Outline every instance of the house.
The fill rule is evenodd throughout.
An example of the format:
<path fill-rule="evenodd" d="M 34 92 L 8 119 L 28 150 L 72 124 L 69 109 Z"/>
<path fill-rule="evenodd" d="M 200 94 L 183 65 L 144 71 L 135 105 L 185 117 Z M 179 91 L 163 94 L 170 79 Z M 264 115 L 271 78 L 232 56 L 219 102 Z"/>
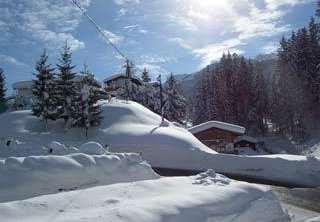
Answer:
<path fill-rule="evenodd" d="M 33 95 L 32 91 L 34 84 L 35 83 L 31 80 L 27 81 L 22 81 L 14 83 L 13 83 L 12 87 L 15 92 L 15 96 L 14 100 L 15 100 L 12 106 L 17 109 L 24 108 L 29 108 L 32 102 Z M 86 75 L 82 75 L 78 74 L 79 75 L 75 75 L 74 79 L 75 83 L 75 87 L 81 89 L 83 84 L 82 81 L 85 76 Z M 95 87 L 100 88 L 102 88 L 102 85 L 98 80 L 94 79 L 95 83 Z"/>
<path fill-rule="evenodd" d="M 33 94 L 32 93 L 32 89 L 34 84 L 32 80 L 28 81 L 22 81 L 14 83 L 13 83 L 12 87 L 15 92 L 16 96 L 15 97 L 15 102 L 14 106 L 16 106 L 16 108 L 21 107 L 25 107 L 30 105 L 31 103 L 32 98 Z"/>
<path fill-rule="evenodd" d="M 248 147 L 254 149 L 252 150 L 256 150 L 257 146 L 262 145 L 263 145 L 263 141 L 261 141 L 255 138 L 249 136 L 243 135 L 244 136 L 240 136 L 236 138 L 235 138 L 234 142 L 234 146 L 237 147 Z"/>
<path fill-rule="evenodd" d="M 107 93 L 108 92 L 113 92 L 117 90 L 121 87 L 125 85 L 128 80 L 137 85 L 142 85 L 142 82 L 138 76 L 132 75 L 129 77 L 128 77 L 124 74 L 120 73 L 120 74 L 113 75 L 108 77 L 103 81 L 106 86 Z"/>
<path fill-rule="evenodd" d="M 225 153 L 235 153 L 234 146 L 234 139 L 240 136 L 243 136 L 246 130 L 244 127 L 228 123 L 217 121 L 209 121 L 189 128 L 189 131 L 203 143 L 214 150 L 218 152 Z"/>

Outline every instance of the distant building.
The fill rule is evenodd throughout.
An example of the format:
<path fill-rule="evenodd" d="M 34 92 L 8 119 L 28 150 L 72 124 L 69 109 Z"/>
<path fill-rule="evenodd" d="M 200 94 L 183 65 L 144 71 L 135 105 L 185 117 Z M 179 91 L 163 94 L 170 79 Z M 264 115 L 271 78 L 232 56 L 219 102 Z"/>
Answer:
<path fill-rule="evenodd" d="M 32 89 L 34 85 L 34 83 L 31 79 L 30 81 L 22 81 L 14 83 L 13 83 L 12 87 L 15 92 L 15 96 L 14 100 L 15 100 L 12 106 L 17 109 L 26 108 L 30 108 L 32 101 L 33 96 Z M 86 75 L 79 74 L 74 77 L 75 84 L 76 82 L 76 87 L 81 89 L 82 87 L 82 81 L 85 76 Z M 99 81 L 95 79 L 95 86 L 99 88 L 102 88 L 102 83 Z"/>
<path fill-rule="evenodd" d="M 31 103 L 33 94 L 32 93 L 32 89 L 34 84 L 33 81 L 22 81 L 14 83 L 13 83 L 12 87 L 15 92 L 15 102 L 14 106 L 17 108 L 28 107 Z"/>
<path fill-rule="evenodd" d="M 129 77 L 126 77 L 126 75 L 121 73 L 119 74 L 113 75 L 109 77 L 108 77 L 103 81 L 106 86 L 106 90 L 111 93 L 119 89 L 119 88 L 124 86 L 128 80 L 137 85 L 142 85 L 142 82 L 138 76 L 133 75 Z"/>
<path fill-rule="evenodd" d="M 193 134 L 203 143 L 212 149 L 218 152 L 225 153 L 235 153 L 234 144 L 234 139 L 240 136 L 243 136 L 246 130 L 244 127 L 236 125 L 218 121 L 210 121 L 194 126 L 188 129 Z"/>

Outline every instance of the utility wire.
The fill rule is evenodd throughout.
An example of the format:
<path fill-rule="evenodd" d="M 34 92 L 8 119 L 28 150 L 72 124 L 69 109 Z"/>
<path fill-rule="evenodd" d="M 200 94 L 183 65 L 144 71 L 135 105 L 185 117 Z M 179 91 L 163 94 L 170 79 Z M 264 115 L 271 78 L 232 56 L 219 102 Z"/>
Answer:
<path fill-rule="evenodd" d="M 75 5 L 83 14 L 90 22 L 102 36 L 114 49 L 120 56 L 126 60 L 131 61 L 118 47 L 114 44 L 112 42 L 106 35 L 103 31 L 97 24 L 85 11 L 76 1 L 77 0 L 72 0 Z M 141 73 L 143 73 L 143 72 L 140 68 L 136 66 L 132 63 L 132 68 L 134 68 Z"/>
<path fill-rule="evenodd" d="M 118 52 L 120 56 L 127 60 L 129 60 L 129 58 L 114 44 L 112 42 L 106 35 L 103 31 L 96 23 L 85 11 L 76 1 L 77 0 L 72 0 L 73 2 L 79 9 L 84 15 L 92 24 L 103 37 L 116 51 L 117 52 Z"/>

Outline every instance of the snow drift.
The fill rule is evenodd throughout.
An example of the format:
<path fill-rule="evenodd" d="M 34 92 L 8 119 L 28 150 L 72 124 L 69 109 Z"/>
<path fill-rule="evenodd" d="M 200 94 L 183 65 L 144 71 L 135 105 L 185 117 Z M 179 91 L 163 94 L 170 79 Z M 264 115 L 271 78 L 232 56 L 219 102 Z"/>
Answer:
<path fill-rule="evenodd" d="M 97 142 L 105 146 L 109 146 L 115 150 L 122 147 L 132 149 L 132 152 L 139 152 L 139 149 L 149 149 L 156 153 L 168 150 L 173 150 L 180 152 L 198 150 L 205 151 L 209 153 L 216 153 L 204 145 L 189 132 L 185 129 L 177 126 L 169 121 L 161 122 L 161 117 L 136 102 L 116 101 L 110 103 L 103 101 L 101 102 L 104 118 L 100 126 L 89 130 L 89 140 Z M 0 126 L 9 126 L 0 128 L 0 139 L 3 143 L 0 147 L 0 157 L 11 156 L 19 156 L 20 152 L 9 151 L 5 144 L 7 139 L 14 138 L 24 142 L 28 149 L 29 155 L 43 155 L 44 153 L 40 146 L 46 146 L 53 141 L 59 141 L 68 146 L 78 146 L 86 142 L 83 129 L 75 128 L 71 129 L 66 133 L 62 121 L 49 122 L 49 132 L 43 132 L 41 120 L 31 115 L 31 111 L 26 111 L 17 111 L 5 114 L 0 117 Z M 21 152 L 21 156 L 25 156 L 25 153 Z M 36 146 L 37 150 L 31 147 Z"/>
<path fill-rule="evenodd" d="M 111 102 L 101 101 L 104 118 L 100 126 L 89 130 L 89 140 L 101 143 L 103 148 L 108 148 L 113 152 L 130 152 L 141 153 L 143 158 L 155 167 L 184 169 L 204 171 L 211 168 L 219 172 L 255 177 L 306 186 L 320 186 L 320 161 L 315 157 L 288 155 L 250 156 L 240 156 L 219 154 L 204 145 L 188 131 L 168 121 L 161 122 L 161 117 L 141 105 L 134 102 L 118 101 Z M 0 146 L 0 157 L 39 155 L 47 155 L 49 145 L 54 141 L 58 141 L 64 144 L 66 148 L 58 152 L 54 150 L 53 154 L 62 155 L 77 152 L 91 152 L 84 148 L 82 150 L 75 148 L 86 142 L 83 129 L 71 129 L 65 133 L 62 121 L 52 122 L 49 125 L 50 132 L 46 133 L 42 132 L 42 123 L 36 118 L 30 115 L 30 111 L 16 111 L 0 116 L 0 125 L 5 127 L 0 127 L 0 138 L 3 142 Z M 8 147 L 5 142 L 9 138 L 19 140 Z"/>
<path fill-rule="evenodd" d="M 59 191 L 70 190 L 108 184 L 133 181 L 160 178 L 151 168 L 150 165 L 143 161 L 139 155 L 135 154 L 119 154 L 97 155 L 73 154 L 66 156 L 45 156 L 13 157 L 8 158 L 0 161 L 0 202 L 22 199 L 44 194 L 55 193 Z"/>
<path fill-rule="evenodd" d="M 269 188 L 257 185 L 233 181 L 211 170 L 204 173 L 191 177 L 160 178 L 160 179 L 128 183 L 116 184 L 91 188 L 86 189 L 43 196 L 25 200 L 5 203 L 0 204 L 0 216 L 4 221 L 9 222 L 18 221 L 22 222 L 63 221 L 89 221 L 162 222 L 170 222 L 179 221 L 190 222 L 199 221 L 222 222 L 246 222 L 251 221 L 270 222 L 275 221 L 280 222 L 289 220 L 288 214 L 283 211 L 278 200 Z"/>

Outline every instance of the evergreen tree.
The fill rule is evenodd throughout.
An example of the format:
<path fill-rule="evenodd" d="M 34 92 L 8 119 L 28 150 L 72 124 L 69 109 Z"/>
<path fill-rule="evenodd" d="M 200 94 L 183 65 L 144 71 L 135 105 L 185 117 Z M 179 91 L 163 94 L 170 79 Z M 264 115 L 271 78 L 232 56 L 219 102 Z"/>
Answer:
<path fill-rule="evenodd" d="M 75 88 L 75 84 L 74 78 L 76 74 L 73 71 L 73 70 L 75 66 L 71 65 L 72 64 L 72 60 L 71 58 L 72 54 L 70 50 L 70 47 L 66 43 L 61 54 L 61 58 L 59 60 L 60 64 L 57 64 L 58 69 L 59 71 L 57 81 L 58 89 L 57 87 L 59 97 L 58 98 L 58 102 L 61 108 L 59 117 L 64 119 L 65 123 L 65 128 L 67 128 L 68 121 L 73 118 L 74 114 L 74 103 L 77 99 L 77 94 Z"/>
<path fill-rule="evenodd" d="M 266 132 L 267 128 L 267 120 L 269 116 L 269 103 L 268 88 L 267 81 L 263 73 L 263 68 L 264 68 L 261 62 L 257 62 L 255 65 L 255 73 L 253 79 L 252 87 L 253 91 L 252 96 L 252 109 L 251 113 L 253 114 L 253 118 L 254 118 L 252 126 L 254 131 L 260 133 L 264 136 Z"/>
<path fill-rule="evenodd" d="M 141 77 L 143 82 L 147 83 L 151 81 L 151 79 L 148 72 L 147 71 L 145 67 L 142 73 L 142 76 Z"/>
<path fill-rule="evenodd" d="M 3 103 L 5 103 L 5 95 L 6 91 L 5 86 L 5 76 L 2 68 L 0 68 L 0 104 Z"/>
<path fill-rule="evenodd" d="M 101 108 L 99 104 L 97 103 L 100 98 L 105 94 L 100 85 L 96 81 L 93 74 L 92 74 L 85 68 L 83 72 L 80 72 L 83 76 L 79 86 L 79 96 L 78 101 L 75 102 L 75 110 L 73 126 L 82 127 L 85 129 L 85 134 L 87 140 L 88 137 L 88 132 L 90 127 L 101 125 L 100 124 L 103 118 Z"/>
<path fill-rule="evenodd" d="M 165 89 L 166 95 L 164 98 L 164 103 L 163 107 L 164 117 L 171 121 L 182 122 L 183 122 L 185 116 L 186 106 L 186 100 L 181 94 L 178 88 L 177 82 L 176 81 L 172 73 L 171 73 L 167 80 L 165 84 Z"/>
<path fill-rule="evenodd" d="M 32 114 L 43 119 L 44 125 L 46 131 L 48 130 L 47 125 L 48 119 L 52 120 L 56 119 L 58 114 L 56 97 L 55 94 L 56 87 L 54 79 L 53 71 L 54 69 L 50 67 L 50 64 L 47 64 L 48 56 L 44 50 L 39 59 L 36 63 L 35 68 L 36 71 L 35 76 L 33 88 L 32 92 L 33 92 Z"/>

